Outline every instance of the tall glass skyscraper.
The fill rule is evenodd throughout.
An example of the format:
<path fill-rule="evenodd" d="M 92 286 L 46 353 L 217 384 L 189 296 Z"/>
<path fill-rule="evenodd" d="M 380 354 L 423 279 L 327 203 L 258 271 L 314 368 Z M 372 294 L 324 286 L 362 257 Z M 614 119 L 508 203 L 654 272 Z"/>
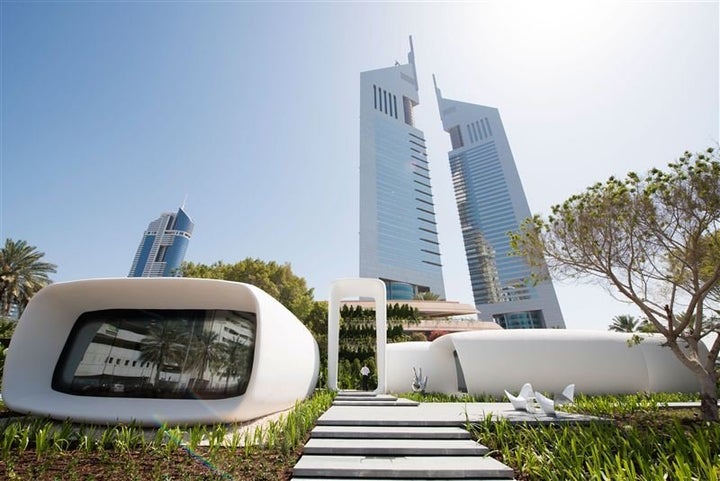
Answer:
<path fill-rule="evenodd" d="M 361 277 L 374 277 L 382 279 L 386 284 L 389 299 L 411 299 L 418 293 L 430 291 L 444 299 L 445 295 L 430 175 L 423 132 L 414 126 L 413 109 L 419 102 L 417 76 L 411 38 L 407 63 L 361 73 L 360 114 L 360 190 L 359 273 Z"/>
<path fill-rule="evenodd" d="M 194 223 L 181 206 L 176 213 L 164 213 L 157 219 L 150 223 L 142 238 L 133 261 L 128 277 L 173 277 L 183 261 L 193 229 Z"/>
<path fill-rule="evenodd" d="M 531 215 L 499 113 L 496 108 L 445 99 L 435 83 L 435 88 L 443 127 L 450 135 L 452 149 L 448 154 L 475 303 L 481 319 L 494 321 L 506 328 L 565 328 L 564 323 L 552 282 L 545 281 L 533 286 L 528 283 L 530 268 L 525 258 L 511 255 L 507 233 L 518 229 L 521 222 Z"/>

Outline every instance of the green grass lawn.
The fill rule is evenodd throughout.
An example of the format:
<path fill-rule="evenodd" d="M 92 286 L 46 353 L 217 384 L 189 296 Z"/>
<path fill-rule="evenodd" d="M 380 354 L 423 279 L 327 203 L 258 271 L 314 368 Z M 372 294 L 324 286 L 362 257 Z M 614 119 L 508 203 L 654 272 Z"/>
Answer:
<path fill-rule="evenodd" d="M 602 414 L 612 422 L 594 422 L 576 425 L 559 424 L 551 425 L 512 425 L 506 421 L 477 423 L 470 428 L 476 439 L 490 448 L 494 457 L 514 468 L 517 480 L 690 480 L 717 481 L 720 475 L 720 424 L 701 422 L 699 409 L 657 409 L 630 411 L 621 404 L 622 415 L 606 410 Z M 591 414 L 599 414 L 595 409 Z"/>
<path fill-rule="evenodd" d="M 508 421 L 491 419 L 468 426 L 475 439 L 490 448 L 492 456 L 513 468 L 517 481 L 598 480 L 718 481 L 720 477 L 720 423 L 702 422 L 699 408 L 685 409 L 664 408 L 660 404 L 669 402 L 696 401 L 698 396 L 678 393 L 662 393 L 613 396 L 577 396 L 574 405 L 562 407 L 566 411 L 586 414 L 605 418 L 601 421 L 579 424 L 513 424 Z M 404 393 L 402 397 L 409 397 L 421 402 L 493 402 L 504 400 L 489 396 L 482 396 Z"/>

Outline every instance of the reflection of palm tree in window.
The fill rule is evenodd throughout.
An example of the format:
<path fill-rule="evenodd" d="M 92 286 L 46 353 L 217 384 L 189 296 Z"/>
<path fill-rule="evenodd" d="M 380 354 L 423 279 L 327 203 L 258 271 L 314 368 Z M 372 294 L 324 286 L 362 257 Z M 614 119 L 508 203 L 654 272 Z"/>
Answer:
<path fill-rule="evenodd" d="M 249 345 L 237 339 L 227 340 L 222 343 L 222 354 L 220 368 L 221 375 L 226 377 L 225 390 L 227 392 L 230 378 L 236 379 L 245 374 L 249 366 L 249 357 L 252 353 Z"/>
<path fill-rule="evenodd" d="M 214 365 L 222 358 L 223 352 L 223 344 L 219 342 L 219 336 L 217 332 L 211 331 L 204 331 L 194 336 L 190 344 L 190 356 L 187 367 L 189 369 L 197 368 L 197 378 L 195 382 L 203 386 L 205 372 Z"/>
<path fill-rule="evenodd" d="M 160 373 L 165 366 L 172 364 L 178 365 L 182 360 L 185 354 L 188 338 L 186 329 L 181 323 L 163 322 L 153 324 L 149 327 L 147 335 L 142 339 L 140 349 L 140 362 L 147 361 L 153 363 L 156 367 L 154 383 L 155 389 L 159 388 Z"/>

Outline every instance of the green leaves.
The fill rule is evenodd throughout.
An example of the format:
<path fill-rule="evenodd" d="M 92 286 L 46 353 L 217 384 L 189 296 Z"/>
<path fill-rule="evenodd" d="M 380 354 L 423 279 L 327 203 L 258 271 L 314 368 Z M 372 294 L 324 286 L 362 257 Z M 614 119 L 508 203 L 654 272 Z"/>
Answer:
<path fill-rule="evenodd" d="M 220 279 L 251 284 L 263 290 L 276 299 L 300 319 L 303 320 L 309 315 L 313 308 L 313 289 L 307 287 L 305 279 L 294 274 L 289 263 L 279 264 L 273 260 L 268 262 L 252 258 L 247 258 L 234 264 L 226 264 L 222 261 L 218 261 L 210 265 L 188 262 L 182 263 L 181 272 L 183 277 L 205 278 Z"/>
<path fill-rule="evenodd" d="M 696 154 L 687 152 L 663 169 L 653 168 L 645 174 L 629 172 L 624 179 L 612 176 L 604 182 L 598 182 L 560 204 L 553 206 L 547 219 L 537 216 L 524 221 L 519 232 L 509 234 L 514 254 L 528 257 L 535 278 L 545 278 L 544 265 L 560 277 L 599 280 L 610 287 L 613 293 L 635 304 L 655 329 L 667 337 L 669 346 L 678 357 L 701 380 L 714 374 L 709 366 L 714 366 L 720 352 L 720 340 L 706 353 L 698 351 L 698 341 L 709 332 L 700 325 L 704 310 L 720 312 L 720 156 L 711 148 Z M 679 339 L 690 344 L 690 350 L 679 349 Z"/>
<path fill-rule="evenodd" d="M 42 260 L 45 254 L 23 240 L 15 241 L 8 238 L 0 252 L 0 316 L 7 317 L 12 306 L 16 305 L 22 310 L 27 304 L 32 296 L 43 287 L 51 283 L 49 275 L 56 272 L 57 266 Z"/>
<path fill-rule="evenodd" d="M 521 479 L 534 480 L 653 480 L 657 479 L 692 480 L 717 480 L 720 473 L 720 423 L 704 425 L 697 423 L 682 424 L 662 414 L 658 404 L 674 397 L 653 395 L 649 396 L 605 396 L 595 397 L 579 396 L 573 410 L 605 417 L 605 421 L 573 424 L 535 425 L 512 423 L 504 419 L 473 424 L 470 431 L 477 440 L 499 454 L 500 460 L 514 468 Z M 615 422 L 606 418 L 618 418 Z"/>

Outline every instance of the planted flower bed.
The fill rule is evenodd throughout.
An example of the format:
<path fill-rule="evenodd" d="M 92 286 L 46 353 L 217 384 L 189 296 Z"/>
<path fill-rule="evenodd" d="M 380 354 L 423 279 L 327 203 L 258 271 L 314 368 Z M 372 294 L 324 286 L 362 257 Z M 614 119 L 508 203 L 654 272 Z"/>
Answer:
<path fill-rule="evenodd" d="M 333 393 L 319 391 L 310 399 L 297 404 L 293 410 L 277 419 L 248 430 L 232 425 L 176 427 L 162 426 L 154 431 L 131 425 L 102 427 L 59 423 L 37 418 L 6 419 L 0 434 L 0 479 L 45 480 L 63 479 L 164 480 L 189 479 L 196 480 L 279 480 L 290 479 L 290 471 L 316 420 L 332 403 Z"/>

